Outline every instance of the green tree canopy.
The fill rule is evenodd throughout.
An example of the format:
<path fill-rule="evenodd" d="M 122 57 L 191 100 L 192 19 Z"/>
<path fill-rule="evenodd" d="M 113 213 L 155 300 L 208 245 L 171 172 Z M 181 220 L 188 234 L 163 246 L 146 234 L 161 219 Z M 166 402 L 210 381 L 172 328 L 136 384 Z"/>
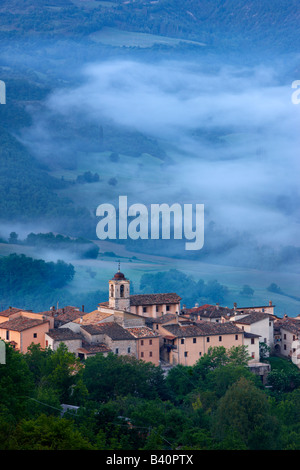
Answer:
<path fill-rule="evenodd" d="M 106 358 L 100 354 L 86 360 L 83 373 L 84 381 L 90 394 L 90 398 L 97 401 L 106 401 L 112 398 L 129 394 L 150 399 L 157 397 L 164 396 L 166 392 L 165 383 L 162 370 L 151 363 L 140 361 L 131 356 L 118 356 L 110 352 Z"/>
<path fill-rule="evenodd" d="M 214 435 L 220 442 L 232 435 L 238 436 L 247 448 L 254 450 L 259 449 L 272 449 L 276 444 L 276 420 L 271 416 L 269 405 L 266 394 L 257 388 L 252 381 L 244 377 L 242 377 L 231 386 L 220 400 L 215 414 L 213 423 Z"/>

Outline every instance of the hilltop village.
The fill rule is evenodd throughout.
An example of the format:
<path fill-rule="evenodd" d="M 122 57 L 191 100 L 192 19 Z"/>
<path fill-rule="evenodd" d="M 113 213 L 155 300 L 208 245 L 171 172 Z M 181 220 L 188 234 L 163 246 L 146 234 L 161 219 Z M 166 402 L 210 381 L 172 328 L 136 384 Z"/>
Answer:
<path fill-rule="evenodd" d="M 12 307 L 0 312 L 0 338 L 22 353 L 26 353 L 29 346 L 33 343 L 56 350 L 60 343 L 64 343 L 70 351 L 83 360 L 99 353 L 106 355 L 111 352 L 118 355 L 131 355 L 138 359 L 161 366 L 166 369 L 177 364 L 192 366 L 212 347 L 224 346 L 227 350 L 234 346 L 246 345 L 250 357 L 248 366 L 264 380 L 268 370 L 269 364 L 260 362 L 260 347 L 261 343 L 267 346 L 268 353 L 275 354 L 288 358 L 298 365 L 299 359 L 300 317 L 291 318 L 286 315 L 282 318 L 275 316 L 272 300 L 266 306 L 248 307 L 239 307 L 235 303 L 232 308 L 215 305 L 195 305 L 192 309 L 181 305 L 181 297 L 175 293 L 130 295 L 130 281 L 119 269 L 108 283 L 108 301 L 99 304 L 94 311 L 84 312 L 84 305 L 80 308 L 72 306 L 40 312 L 35 312 Z"/>

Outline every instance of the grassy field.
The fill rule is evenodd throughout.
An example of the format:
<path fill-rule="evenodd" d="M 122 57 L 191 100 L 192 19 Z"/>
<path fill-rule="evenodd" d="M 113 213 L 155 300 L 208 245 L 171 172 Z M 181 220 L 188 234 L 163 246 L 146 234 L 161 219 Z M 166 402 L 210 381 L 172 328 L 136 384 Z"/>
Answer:
<path fill-rule="evenodd" d="M 165 187 L 166 183 L 165 177 L 161 171 L 162 160 L 149 154 L 143 154 L 139 157 L 134 157 L 127 155 L 119 155 L 119 159 L 116 163 L 110 160 L 110 152 L 87 153 L 84 158 L 79 158 L 79 167 L 75 170 L 62 170 L 51 172 L 52 176 L 59 178 L 63 177 L 67 181 L 76 181 L 77 176 L 87 171 L 98 172 L 101 182 L 77 185 L 75 192 L 73 185 L 63 190 L 57 191 L 60 196 L 67 197 L 77 204 L 84 205 L 93 211 L 100 204 L 104 202 L 109 202 L 114 203 L 120 194 L 126 194 L 129 199 L 136 197 L 138 186 L 141 191 L 148 185 L 151 186 L 151 190 L 158 193 Z M 114 177 L 116 181 L 115 185 L 110 182 Z M 80 201 L 77 199 L 80 191 Z"/>

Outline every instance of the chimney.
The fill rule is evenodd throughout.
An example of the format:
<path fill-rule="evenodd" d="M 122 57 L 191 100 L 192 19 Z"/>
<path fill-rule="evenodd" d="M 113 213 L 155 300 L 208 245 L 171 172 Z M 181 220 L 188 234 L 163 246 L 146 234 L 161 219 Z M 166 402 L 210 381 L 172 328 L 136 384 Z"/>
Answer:
<path fill-rule="evenodd" d="M 272 301 L 270 299 L 269 304 L 269 306 L 272 306 Z"/>
<path fill-rule="evenodd" d="M 198 308 L 199 307 L 199 303 L 195 303 L 195 308 Z"/>
<path fill-rule="evenodd" d="M 219 303 L 216 303 L 216 307 L 218 311 L 219 309 Z"/>
<path fill-rule="evenodd" d="M 232 305 L 234 306 L 234 310 L 238 309 L 237 308 L 237 303 L 236 302 Z"/>
<path fill-rule="evenodd" d="M 82 312 L 84 312 L 84 305 L 82 305 Z"/>

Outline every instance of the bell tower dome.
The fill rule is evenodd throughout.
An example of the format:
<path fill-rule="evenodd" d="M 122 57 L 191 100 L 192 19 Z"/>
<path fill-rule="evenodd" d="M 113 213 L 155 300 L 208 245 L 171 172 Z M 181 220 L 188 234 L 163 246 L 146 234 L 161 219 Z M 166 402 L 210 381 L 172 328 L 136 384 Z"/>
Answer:
<path fill-rule="evenodd" d="M 118 271 L 110 281 L 109 279 L 109 307 L 113 308 L 117 310 L 123 310 L 130 311 L 130 282 L 124 275 L 120 270 L 120 264 L 119 262 Z"/>

